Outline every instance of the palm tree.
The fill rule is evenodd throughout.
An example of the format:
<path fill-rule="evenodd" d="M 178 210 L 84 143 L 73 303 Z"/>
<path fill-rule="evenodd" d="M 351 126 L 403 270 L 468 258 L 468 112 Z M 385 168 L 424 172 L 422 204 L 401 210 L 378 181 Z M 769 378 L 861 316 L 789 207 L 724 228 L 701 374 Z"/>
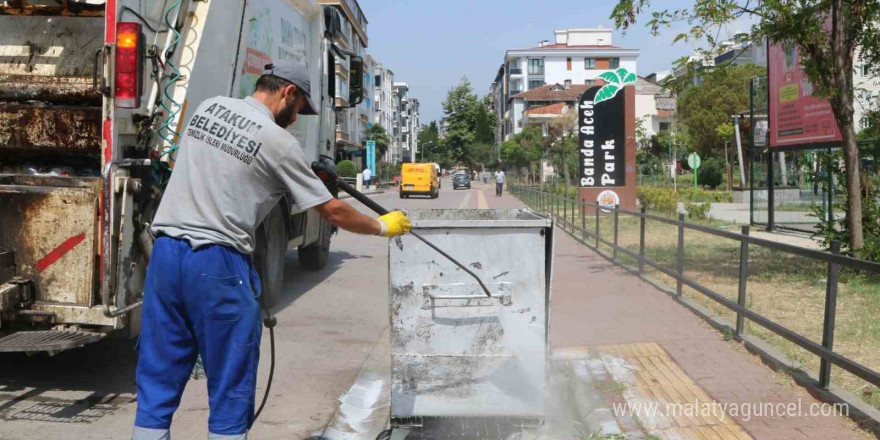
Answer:
<path fill-rule="evenodd" d="M 381 161 L 388 149 L 389 143 L 389 139 L 388 134 L 384 127 L 378 124 L 372 124 L 366 131 L 364 141 L 364 147 L 367 140 L 372 140 L 376 142 L 376 152 L 378 160 Z"/>

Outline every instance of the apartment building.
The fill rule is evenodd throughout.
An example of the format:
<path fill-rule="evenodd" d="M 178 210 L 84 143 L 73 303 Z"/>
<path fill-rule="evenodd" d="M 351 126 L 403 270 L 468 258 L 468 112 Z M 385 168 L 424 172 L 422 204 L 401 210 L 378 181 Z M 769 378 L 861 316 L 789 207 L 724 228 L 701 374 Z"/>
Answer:
<path fill-rule="evenodd" d="M 349 58 L 336 56 L 336 105 L 339 109 L 337 113 L 336 137 L 337 143 L 337 160 L 348 159 L 362 163 L 362 137 L 366 127 L 369 112 L 365 101 L 354 108 L 350 108 L 349 97 L 350 71 Z M 357 0 L 315 0 L 322 5 L 326 12 L 331 11 L 337 13 L 341 27 L 341 35 L 334 36 L 334 42 L 340 47 L 359 56 L 367 62 L 366 51 L 368 45 L 367 30 L 368 22 Z"/>
<path fill-rule="evenodd" d="M 419 100 L 410 97 L 408 84 L 404 82 L 394 82 L 392 86 L 392 90 L 394 98 L 393 137 L 393 147 L 396 159 L 402 162 L 412 162 L 416 161 L 416 155 L 418 151 L 418 142 L 417 138 L 419 130 Z"/>
<path fill-rule="evenodd" d="M 639 77 L 635 86 L 636 92 L 636 120 L 640 121 L 647 137 L 649 138 L 662 132 L 670 130 L 675 120 L 677 100 L 671 90 L 665 88 L 660 84 L 643 77 Z"/>
<path fill-rule="evenodd" d="M 854 118 L 856 131 L 867 128 L 869 124 L 868 113 L 870 111 L 880 109 L 880 80 L 872 66 L 861 59 L 860 50 L 856 49 L 853 74 L 854 102 Z"/>
<path fill-rule="evenodd" d="M 498 117 L 500 129 L 497 138 L 499 142 L 508 139 L 522 130 L 524 122 L 523 112 L 529 109 L 529 105 L 521 93 L 546 86 L 558 85 L 569 90 L 573 85 L 584 86 L 596 85 L 602 82 L 599 77 L 602 73 L 623 67 L 632 72 L 636 72 L 637 62 L 639 53 L 638 49 L 622 48 L 613 44 L 611 29 L 592 28 L 588 29 L 567 29 L 555 30 L 555 42 L 543 41 L 530 48 L 507 50 L 504 61 L 490 89 L 497 104 L 496 113 Z"/>
<path fill-rule="evenodd" d="M 373 63 L 373 105 L 374 109 L 373 116 L 373 123 L 382 126 L 388 134 L 390 144 L 385 154 L 384 161 L 388 163 L 394 163 L 399 160 L 397 153 L 393 145 L 394 138 L 393 134 L 394 130 L 395 100 L 393 93 L 394 74 L 392 70 L 377 61 Z"/>

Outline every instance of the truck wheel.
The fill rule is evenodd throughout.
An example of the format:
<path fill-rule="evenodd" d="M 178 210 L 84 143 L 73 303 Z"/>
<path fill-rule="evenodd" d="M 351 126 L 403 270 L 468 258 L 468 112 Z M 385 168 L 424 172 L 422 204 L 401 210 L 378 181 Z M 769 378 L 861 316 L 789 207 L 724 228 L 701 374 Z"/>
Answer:
<path fill-rule="evenodd" d="M 324 268 L 328 259 L 331 237 L 333 232 L 332 227 L 328 222 L 321 220 L 321 227 L 318 240 L 310 245 L 298 247 L 298 253 L 300 265 L 303 269 L 310 271 L 318 271 Z"/>
<path fill-rule="evenodd" d="M 281 299 L 288 239 L 285 219 L 286 213 L 282 200 L 270 213 L 259 227 L 256 233 L 256 248 L 254 254 L 254 264 L 259 276 L 262 288 L 262 295 L 268 308 L 272 308 Z"/>

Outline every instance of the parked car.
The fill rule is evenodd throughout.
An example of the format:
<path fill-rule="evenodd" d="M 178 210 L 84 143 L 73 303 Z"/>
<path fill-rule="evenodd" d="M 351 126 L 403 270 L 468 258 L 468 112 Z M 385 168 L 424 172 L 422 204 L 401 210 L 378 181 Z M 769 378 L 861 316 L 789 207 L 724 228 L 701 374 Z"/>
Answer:
<path fill-rule="evenodd" d="M 471 180 L 469 175 L 464 173 L 458 173 L 453 176 L 453 189 L 456 190 L 460 188 L 464 188 L 471 189 Z"/>

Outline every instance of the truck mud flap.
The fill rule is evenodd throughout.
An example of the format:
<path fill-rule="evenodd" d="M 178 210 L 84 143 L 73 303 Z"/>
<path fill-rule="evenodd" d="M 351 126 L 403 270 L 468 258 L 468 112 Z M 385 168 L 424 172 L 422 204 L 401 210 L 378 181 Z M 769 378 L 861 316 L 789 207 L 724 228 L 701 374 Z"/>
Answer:
<path fill-rule="evenodd" d="M 87 344 L 99 341 L 104 338 L 105 334 L 81 331 L 62 330 L 50 330 L 46 331 L 22 331 L 11 334 L 0 339 L 0 352 L 46 352 L 59 351 L 81 347 Z"/>

